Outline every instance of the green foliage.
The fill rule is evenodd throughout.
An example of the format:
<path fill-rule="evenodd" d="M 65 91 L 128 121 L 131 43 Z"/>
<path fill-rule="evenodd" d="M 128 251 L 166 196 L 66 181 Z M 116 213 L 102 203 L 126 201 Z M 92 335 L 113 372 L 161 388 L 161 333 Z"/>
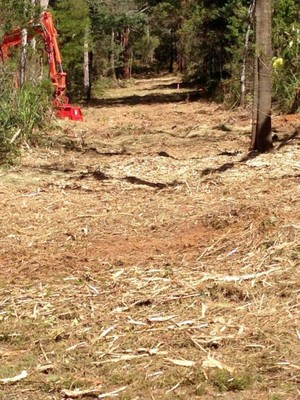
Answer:
<path fill-rule="evenodd" d="M 29 20 L 38 16 L 40 12 L 39 6 L 34 5 L 31 0 L 0 0 L 1 14 L 0 21 L 4 32 L 10 31 L 14 27 L 17 25 L 25 26 L 28 21 Z"/>
<path fill-rule="evenodd" d="M 155 37 L 159 38 L 159 45 L 156 46 L 155 52 L 155 56 L 160 69 L 169 69 L 170 72 L 173 68 L 173 63 L 175 63 L 176 53 L 176 43 L 178 40 L 178 31 L 180 28 L 182 19 L 181 10 L 181 2 L 170 0 L 168 1 L 158 2 L 155 4 L 150 12 L 149 20 Z"/>
<path fill-rule="evenodd" d="M 95 97 L 102 97 L 107 89 L 115 88 L 119 86 L 118 85 L 117 81 L 109 77 L 100 77 L 95 82 L 93 86 L 93 92 Z"/>
<path fill-rule="evenodd" d="M 132 47 L 134 56 L 138 59 L 140 64 L 145 65 L 150 63 L 153 62 L 154 58 L 154 54 L 156 49 L 159 45 L 160 42 L 158 37 L 156 36 L 151 36 L 146 34 L 141 37 L 139 41 L 136 41 Z"/>
<path fill-rule="evenodd" d="M 277 65 L 273 61 L 274 69 L 273 101 L 279 110 L 286 112 L 290 110 L 294 100 L 296 90 L 299 86 L 300 74 L 300 43 L 299 34 L 300 30 L 299 11 L 299 6 L 297 0 L 277 0 L 274 5 L 273 28 L 274 61 L 279 58 L 283 60 L 283 65 Z"/>
<path fill-rule="evenodd" d="M 50 93 L 52 93 L 52 88 L 48 80 L 42 82 L 38 85 L 27 83 L 21 89 L 17 90 L 12 87 L 11 76 L 5 70 L 0 77 L 1 92 L 0 101 L 0 164 L 13 163 L 16 161 L 20 153 L 20 149 L 25 143 L 30 144 L 36 144 L 40 134 L 39 131 L 45 128 L 48 122 L 49 110 L 51 106 Z"/>
<path fill-rule="evenodd" d="M 145 33 L 144 28 L 147 23 L 147 16 L 139 6 L 138 2 L 131 0 L 125 2 L 120 0 L 112 1 L 88 0 L 90 8 L 90 16 L 92 23 L 92 30 L 94 45 L 94 64 L 95 68 L 94 72 L 99 76 L 123 76 L 126 63 L 128 68 L 128 63 L 133 57 L 142 63 L 146 57 L 151 58 L 155 44 L 155 40 L 149 37 L 149 41 L 145 43 Z M 128 34 L 128 40 L 124 40 L 126 30 Z"/>
<path fill-rule="evenodd" d="M 62 54 L 63 66 L 67 74 L 67 80 L 68 90 L 71 95 L 78 95 L 83 93 L 83 54 L 84 42 L 89 40 L 89 31 L 90 23 L 88 6 L 86 0 L 76 0 L 76 7 L 73 0 L 56 0 L 54 8 L 54 18 L 56 27 L 59 33 L 59 38 L 58 38 L 60 50 Z"/>
<path fill-rule="evenodd" d="M 187 16 L 181 28 L 180 33 L 182 47 L 187 66 L 186 73 L 189 78 L 199 80 L 207 87 L 209 91 L 214 91 L 219 85 L 220 81 L 233 78 L 237 70 L 236 66 L 240 64 L 242 55 L 243 41 L 246 24 L 247 9 L 244 1 L 230 0 L 221 2 L 213 1 L 199 1 L 194 7 L 189 9 Z"/>
<path fill-rule="evenodd" d="M 283 400 L 283 399 L 282 395 L 276 394 L 272 394 L 270 398 L 268 399 L 271 400 Z"/>
<path fill-rule="evenodd" d="M 207 0 L 77 0 L 75 5 L 73 0 L 51 0 L 50 5 L 53 10 L 56 27 L 59 33 L 58 41 L 62 55 L 64 68 L 67 73 L 68 92 L 77 96 L 83 94 L 83 53 L 84 43 L 88 43 L 93 54 L 92 73 L 92 82 L 101 86 L 107 78 L 124 77 L 129 69 L 132 73 L 144 71 L 179 71 L 188 80 L 196 81 L 202 84 L 213 98 L 232 104 L 239 104 L 241 66 L 249 6 L 252 0 Z M 273 20 L 273 44 L 275 61 L 282 58 L 284 64 L 274 67 L 273 101 L 280 111 L 289 111 L 295 99 L 295 93 L 299 86 L 300 74 L 299 39 L 300 25 L 299 16 L 300 8 L 298 0 L 278 0 L 273 2 L 274 11 Z M 26 26 L 27 21 L 39 15 L 39 6 L 34 6 L 31 0 L 0 0 L 1 11 L 0 22 L 0 34 L 17 25 Z M 252 92 L 252 48 L 250 42 L 250 52 L 247 59 L 247 94 Z M 253 34 L 249 40 L 253 42 Z"/>

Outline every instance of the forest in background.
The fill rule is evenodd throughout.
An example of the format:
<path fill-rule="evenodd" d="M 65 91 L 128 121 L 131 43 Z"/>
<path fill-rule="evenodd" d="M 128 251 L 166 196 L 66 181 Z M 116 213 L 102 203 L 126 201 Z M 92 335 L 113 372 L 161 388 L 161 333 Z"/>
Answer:
<path fill-rule="evenodd" d="M 239 105 L 241 101 L 241 75 L 244 61 L 246 66 L 246 101 L 251 102 L 253 62 L 253 31 L 251 25 L 249 10 L 253 1 L 245 0 L 148 0 L 77 0 L 75 6 L 73 0 L 50 0 L 49 6 L 53 13 L 59 36 L 64 68 L 68 75 L 68 85 L 70 94 L 78 98 L 94 96 L 101 96 L 102 90 L 117 80 L 126 80 L 139 74 L 181 73 L 186 81 L 195 82 L 203 87 L 208 95 L 218 101 L 224 101 L 230 105 Z M 279 111 L 286 112 L 291 110 L 299 80 L 299 54 L 300 6 L 296 0 L 279 0 L 273 3 L 273 29 L 274 73 L 273 96 L 274 104 Z M 29 19 L 39 15 L 40 8 L 31 1 L 1 1 L 1 34 L 17 25 L 25 26 Z M 246 52 L 245 41 L 247 30 L 250 35 L 250 46 Z M 83 74 L 88 63 L 89 76 Z"/>
<path fill-rule="evenodd" d="M 272 19 L 272 50 L 269 45 L 268 54 L 259 54 L 262 50 L 257 43 L 254 25 L 254 1 L 244 0 L 211 1 L 205 0 L 142 0 L 77 0 L 75 6 L 72 0 L 7 0 L 0 0 L 1 10 L 1 37 L 17 26 L 26 30 L 29 24 L 38 24 L 42 9 L 50 9 L 54 17 L 64 69 L 67 74 L 68 95 L 72 102 L 100 98 L 107 88 L 122 85 L 134 77 L 151 76 L 167 73 L 180 75 L 184 84 L 193 85 L 201 95 L 230 107 L 250 108 L 252 104 L 256 104 L 256 93 L 269 93 L 264 89 L 257 92 L 254 84 L 256 73 L 261 67 L 267 70 L 258 74 L 263 77 L 273 69 L 272 97 L 273 107 L 278 113 L 296 112 L 299 105 L 299 38 L 300 26 L 299 17 L 300 7 L 296 0 L 281 0 L 273 2 Z M 25 138 L 34 143 L 38 141 L 38 136 L 33 133 L 47 125 L 46 117 L 52 95 L 43 41 L 37 38 L 22 46 L 16 46 L 8 63 L 1 67 L 1 94 L 0 109 L 1 131 L 0 138 L 1 158 L 6 160 L 8 153 L 13 159 L 19 150 L 18 143 Z M 264 152 L 272 149 L 270 117 L 268 132 L 263 133 L 264 138 L 269 137 L 269 143 L 259 145 L 257 141 L 252 140 L 252 149 Z M 19 81 L 21 90 L 15 91 L 16 71 L 20 71 Z M 263 0 L 257 3 L 271 11 L 271 2 Z M 264 111 L 260 106 L 261 116 L 271 113 L 269 105 Z M 260 66 L 255 67 L 254 59 L 259 60 Z M 272 52 L 272 67 L 270 58 Z"/>

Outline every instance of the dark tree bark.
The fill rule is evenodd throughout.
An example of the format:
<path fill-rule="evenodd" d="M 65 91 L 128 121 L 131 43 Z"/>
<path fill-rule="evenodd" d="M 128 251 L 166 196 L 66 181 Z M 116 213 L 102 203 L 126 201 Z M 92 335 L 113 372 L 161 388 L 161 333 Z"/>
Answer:
<path fill-rule="evenodd" d="M 170 31 L 170 58 L 169 69 L 169 73 L 173 73 L 174 69 L 174 52 L 175 54 L 174 47 L 174 34 L 172 28 Z"/>
<path fill-rule="evenodd" d="M 130 30 L 129 26 L 126 26 L 123 31 L 122 34 L 121 38 L 121 42 L 123 50 L 123 78 L 125 79 L 129 79 L 130 77 L 130 49 L 129 40 Z"/>
<path fill-rule="evenodd" d="M 256 0 L 255 13 L 255 40 L 256 50 L 254 68 L 254 91 L 253 112 L 251 149 L 261 152 L 265 152 L 269 151 L 273 148 L 272 139 L 271 111 L 272 71 L 272 41 L 271 30 L 272 0 Z"/>

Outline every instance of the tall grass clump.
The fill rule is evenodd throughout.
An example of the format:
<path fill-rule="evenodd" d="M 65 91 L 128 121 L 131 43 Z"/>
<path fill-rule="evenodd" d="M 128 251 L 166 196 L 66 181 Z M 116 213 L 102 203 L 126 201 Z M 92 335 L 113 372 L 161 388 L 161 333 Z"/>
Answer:
<path fill-rule="evenodd" d="M 295 72 L 290 68 L 286 68 L 283 66 L 280 68 L 275 68 L 273 75 L 273 100 L 274 108 L 282 113 L 295 113 L 299 107 L 299 101 L 297 98 L 297 91 L 299 90 L 300 80 L 300 76 L 299 72 L 295 71 Z"/>
<path fill-rule="evenodd" d="M 0 164 L 14 164 L 19 158 L 21 150 L 25 145 L 36 145 L 40 132 L 46 128 L 51 112 L 51 87 L 48 81 L 44 81 L 37 84 L 28 82 L 21 88 L 16 89 L 13 84 L 12 76 L 6 71 L 0 72 Z"/>

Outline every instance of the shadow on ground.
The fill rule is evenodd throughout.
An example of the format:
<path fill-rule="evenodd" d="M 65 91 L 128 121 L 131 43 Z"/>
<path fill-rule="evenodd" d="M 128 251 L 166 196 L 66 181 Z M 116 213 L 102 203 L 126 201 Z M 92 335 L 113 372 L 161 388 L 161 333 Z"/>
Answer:
<path fill-rule="evenodd" d="M 262 153 L 260 153 L 256 151 L 249 151 L 248 153 L 239 160 L 235 162 L 224 163 L 224 164 L 218 167 L 211 168 L 207 168 L 202 171 L 201 176 L 205 176 L 210 174 L 221 173 L 234 168 L 236 165 L 240 164 L 245 163 L 249 160 L 257 157 Z M 230 156 L 232 155 L 236 155 L 236 153 L 231 153 L 233 154 L 225 154 Z M 221 153 L 220 155 L 225 155 Z"/>
<path fill-rule="evenodd" d="M 115 98 L 93 99 L 86 105 L 96 107 L 112 107 L 133 105 L 150 104 L 154 104 L 177 103 L 186 101 L 189 102 L 198 101 L 204 98 L 203 94 L 197 90 L 185 92 L 184 93 L 164 94 L 158 93 L 152 94 L 148 94 L 143 96 L 139 95 L 135 95 L 124 97 Z"/>

